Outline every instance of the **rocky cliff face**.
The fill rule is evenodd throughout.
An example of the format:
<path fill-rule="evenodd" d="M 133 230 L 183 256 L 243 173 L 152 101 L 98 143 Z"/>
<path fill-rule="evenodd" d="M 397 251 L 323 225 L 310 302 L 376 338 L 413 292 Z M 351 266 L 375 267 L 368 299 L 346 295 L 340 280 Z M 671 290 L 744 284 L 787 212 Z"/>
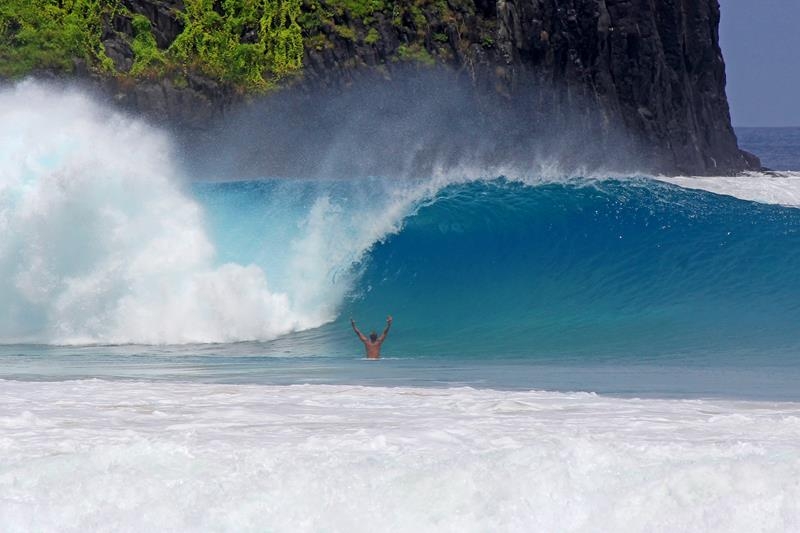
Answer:
<path fill-rule="evenodd" d="M 426 0 L 377 5 L 359 16 L 347 9 L 334 9 L 323 1 L 303 4 L 305 53 L 302 72 L 283 81 L 286 90 L 311 94 L 320 91 L 345 92 L 365 78 L 380 78 L 390 85 L 400 76 L 408 75 L 410 64 L 416 69 L 444 68 L 468 80 L 478 93 L 491 94 L 494 101 L 520 108 L 546 106 L 557 115 L 581 115 L 601 137 L 614 124 L 639 141 L 640 158 L 650 172 L 715 174 L 760 168 L 757 158 L 739 150 L 731 124 L 725 92 L 725 68 L 718 42 L 719 8 L 717 0 Z M 245 97 L 224 84 L 191 72 L 178 83 L 171 79 L 140 80 L 135 84 L 104 80 L 120 104 L 185 127 L 202 129 Z M 130 11 L 148 17 L 159 47 L 166 48 L 183 30 L 177 11 L 184 9 L 181 0 L 123 0 Z M 131 64 L 133 55 L 127 37 L 133 34 L 129 20 L 118 15 L 103 36 L 107 52 L 121 71 Z"/>

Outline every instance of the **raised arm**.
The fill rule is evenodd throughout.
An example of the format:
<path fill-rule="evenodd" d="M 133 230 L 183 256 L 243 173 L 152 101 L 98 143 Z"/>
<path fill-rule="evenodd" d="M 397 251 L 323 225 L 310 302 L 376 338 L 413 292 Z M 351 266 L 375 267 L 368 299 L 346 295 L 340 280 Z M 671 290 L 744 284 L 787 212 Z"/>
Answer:
<path fill-rule="evenodd" d="M 378 342 L 382 343 L 385 339 L 389 331 L 392 324 L 392 316 L 388 316 L 386 326 L 381 336 L 379 337 Z"/>
<path fill-rule="evenodd" d="M 351 325 L 354 331 L 361 341 L 365 343 L 367 342 L 367 338 L 359 331 L 353 319 L 351 317 Z"/>

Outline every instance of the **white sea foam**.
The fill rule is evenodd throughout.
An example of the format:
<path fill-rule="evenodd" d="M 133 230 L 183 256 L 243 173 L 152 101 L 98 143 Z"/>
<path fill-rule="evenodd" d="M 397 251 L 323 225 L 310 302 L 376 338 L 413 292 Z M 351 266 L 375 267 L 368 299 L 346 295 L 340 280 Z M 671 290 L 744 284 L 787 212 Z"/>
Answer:
<path fill-rule="evenodd" d="M 800 173 L 786 172 L 774 172 L 769 174 L 749 173 L 738 176 L 698 177 L 679 176 L 675 177 L 659 177 L 658 180 L 668 182 L 689 189 L 703 190 L 717 194 L 732 196 L 737 198 L 761 203 L 781 205 L 791 207 L 800 207 Z"/>
<path fill-rule="evenodd" d="M 170 342 L 232 340 L 273 336 L 307 324 L 293 309 L 288 295 L 269 290 L 264 273 L 254 266 L 228 264 L 214 267 L 214 249 L 205 232 L 202 213 L 197 204 L 183 194 L 170 158 L 170 144 L 162 133 L 95 104 L 89 97 L 74 91 L 52 90 L 30 82 L 0 92 L 0 230 L 0 293 L 3 303 L 0 337 L 4 340 L 31 340 L 49 342 Z"/>
<path fill-rule="evenodd" d="M 322 194 L 298 223 L 302 230 L 292 241 L 281 244 L 290 251 L 285 261 L 293 276 L 278 287 L 269 283 L 269 273 L 252 264 L 217 264 L 215 247 L 208 236 L 201 206 L 183 190 L 184 183 L 173 163 L 170 141 L 163 133 L 143 123 L 107 109 L 78 91 L 51 88 L 29 81 L 0 91 L 0 301 L 0 342 L 95 343 L 157 343 L 220 342 L 272 338 L 290 331 L 314 327 L 334 318 L 335 310 L 350 287 L 349 269 L 373 243 L 396 230 L 417 197 L 413 188 L 379 196 L 355 218 Z"/>
<path fill-rule="evenodd" d="M 89 381 L 50 383 L 0 381 L 0 521 L 3 531 L 558 531 L 737 532 L 800 531 L 800 405 L 744 402 L 612 399 L 583 393 L 508 392 L 466 389 L 375 388 L 307 385 L 286 387 Z"/>

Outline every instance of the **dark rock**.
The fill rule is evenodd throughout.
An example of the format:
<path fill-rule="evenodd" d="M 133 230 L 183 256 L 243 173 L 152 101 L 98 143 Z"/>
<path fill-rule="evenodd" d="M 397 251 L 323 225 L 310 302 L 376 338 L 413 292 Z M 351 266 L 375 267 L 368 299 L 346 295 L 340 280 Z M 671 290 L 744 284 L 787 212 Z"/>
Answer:
<path fill-rule="evenodd" d="M 740 153 L 731 123 L 725 91 L 725 71 L 718 35 L 720 13 L 717 0 L 676 1 L 624 0 L 498 0 L 490 3 L 475 1 L 476 17 L 466 17 L 460 32 L 449 32 L 454 68 L 469 71 L 477 87 L 491 87 L 514 101 L 526 97 L 532 81 L 539 90 L 544 84 L 582 99 L 582 104 L 599 108 L 603 116 L 616 118 L 646 146 L 649 172 L 714 174 L 761 168 L 757 157 Z M 311 83 L 341 86 L 341 78 L 351 79 L 353 74 L 347 71 L 348 60 L 360 51 L 342 43 L 334 33 L 326 36 L 334 45 L 335 62 L 309 61 L 305 78 Z M 403 41 L 402 28 L 381 28 L 397 36 L 381 34 L 384 42 Z M 442 53 L 424 39 L 426 50 L 441 58 Z M 566 106 L 562 113 L 587 112 Z M 484 28 L 493 28 L 490 43 Z"/>
<path fill-rule="evenodd" d="M 739 150 L 731 123 L 725 91 L 725 68 L 719 44 L 719 3 L 715 0 L 485 0 L 448 0 L 448 17 L 441 16 L 441 3 L 420 4 L 426 25 L 406 10 L 398 26 L 390 10 L 376 13 L 366 22 L 345 14 L 332 16 L 334 24 L 352 29 L 357 38 L 344 37 L 330 25 L 322 25 L 309 36 L 320 35 L 325 45 L 306 47 L 302 76 L 285 82 L 294 91 L 310 94 L 323 90 L 346 91 L 366 78 L 390 80 L 409 75 L 407 63 L 398 56 L 401 46 L 435 59 L 438 64 L 470 80 L 477 93 L 491 93 L 517 110 L 546 106 L 554 124 L 574 123 L 574 116 L 598 136 L 598 143 L 607 143 L 611 130 L 619 127 L 636 140 L 643 172 L 723 174 L 761 168 L 757 157 Z M 143 80 L 132 85 L 109 84 L 125 106 L 190 129 L 205 128 L 211 119 L 219 117 L 243 97 L 231 88 L 192 74 L 183 85 L 171 79 Z M 166 48 L 183 30 L 177 11 L 184 7 L 180 0 L 123 0 L 131 12 L 143 14 L 151 21 L 159 48 Z M 121 71 L 129 69 L 133 57 L 125 40 L 110 36 L 104 41 L 109 55 Z M 114 20 L 116 35 L 132 33 L 125 20 Z M 376 30 L 380 38 L 371 44 L 364 42 L 370 27 Z"/>
<path fill-rule="evenodd" d="M 120 72 L 129 72 L 133 64 L 134 55 L 130 45 L 126 40 L 111 37 L 104 40 L 103 43 L 106 54 L 114 63 L 116 70 Z"/>
<path fill-rule="evenodd" d="M 106 94 L 110 94 L 115 104 L 129 111 L 136 112 L 144 112 L 151 121 L 162 126 L 187 133 L 207 129 L 213 121 L 222 117 L 235 98 L 230 90 L 206 78 L 194 75 L 189 75 L 180 79 L 180 84 L 170 78 L 156 80 L 152 79 L 145 79 L 132 83 L 126 79 L 102 79 L 100 82 Z"/>
<path fill-rule="evenodd" d="M 133 13 L 143 15 L 150 20 L 158 48 L 166 49 L 185 28 L 178 14 L 184 10 L 183 0 L 122 0 L 122 4 Z"/>

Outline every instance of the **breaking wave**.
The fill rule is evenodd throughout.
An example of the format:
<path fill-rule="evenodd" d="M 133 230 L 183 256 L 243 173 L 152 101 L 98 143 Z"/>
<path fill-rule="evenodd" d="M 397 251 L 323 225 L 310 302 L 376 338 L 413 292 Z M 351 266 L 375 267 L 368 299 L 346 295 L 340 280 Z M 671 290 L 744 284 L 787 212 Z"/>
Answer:
<path fill-rule="evenodd" d="M 784 347 L 797 342 L 789 332 L 800 316 L 800 210 L 800 177 L 747 175 L 739 178 L 521 178 L 436 177 L 424 182 L 375 178 L 342 180 L 268 179 L 244 182 L 190 182 L 178 165 L 168 137 L 151 127 L 98 105 L 83 93 L 26 83 L 0 92 L 0 301 L 0 342 L 75 343 L 175 343 L 265 340 L 316 327 L 327 349 L 334 349 L 351 313 L 375 322 L 389 312 L 399 315 L 406 334 L 396 349 L 416 353 L 526 353 L 532 350 L 635 350 L 657 346 L 671 350 L 720 346 Z"/>

